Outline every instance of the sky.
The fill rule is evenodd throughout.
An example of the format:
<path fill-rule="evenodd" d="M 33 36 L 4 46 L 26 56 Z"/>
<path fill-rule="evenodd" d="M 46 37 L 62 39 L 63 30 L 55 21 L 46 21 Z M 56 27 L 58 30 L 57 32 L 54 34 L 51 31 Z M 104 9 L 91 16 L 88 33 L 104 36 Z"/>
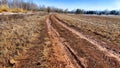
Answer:
<path fill-rule="evenodd" d="M 112 10 L 120 10 L 120 0 L 31 0 L 38 5 L 53 6 L 59 8 L 65 9 L 68 8 L 69 10 L 73 10 L 78 8 L 88 10 L 107 10 L 105 9 Z"/>

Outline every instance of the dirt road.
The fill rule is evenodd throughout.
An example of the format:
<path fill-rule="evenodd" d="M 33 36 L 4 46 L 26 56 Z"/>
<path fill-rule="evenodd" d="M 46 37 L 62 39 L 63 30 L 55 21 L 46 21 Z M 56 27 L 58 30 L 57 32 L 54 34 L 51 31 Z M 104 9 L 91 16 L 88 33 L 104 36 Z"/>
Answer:
<path fill-rule="evenodd" d="M 110 46 L 105 44 L 107 43 L 100 41 L 102 42 L 97 42 L 97 40 L 92 39 L 89 37 L 84 35 L 78 31 L 72 28 L 71 28 L 64 24 L 64 22 L 59 19 L 54 15 L 51 15 L 47 18 L 46 23 L 48 31 L 48 34 L 53 45 L 54 45 L 54 50 L 56 55 L 55 59 L 56 58 L 61 61 L 62 61 L 67 64 L 66 65 L 65 67 L 68 68 L 119 68 L 120 66 L 120 59 L 119 54 L 111 50 L 104 47 L 104 45 L 108 46 Z"/>
<path fill-rule="evenodd" d="M 37 15 L 33 15 L 27 16 L 23 18 L 23 16 L 17 16 L 18 19 L 13 19 L 19 22 L 13 22 L 11 25 L 10 23 L 1 23 L 2 29 L 1 31 L 2 33 L 0 37 L 5 39 L 5 41 L 3 40 L 1 40 L 1 42 L 7 44 L 3 46 L 3 48 L 1 45 L 0 64 L 0 68 L 45 68 L 120 68 L 120 54 L 119 49 L 117 49 L 113 47 L 110 46 L 109 43 L 101 41 L 100 39 L 96 39 L 92 38 L 90 34 L 86 35 L 88 33 L 81 32 L 78 30 L 68 25 L 60 18 L 58 18 L 59 16 L 55 14 L 50 14 L 52 15 L 41 16 Z M 3 22 L 5 18 L 1 18 L 1 22 Z M 11 27 L 11 28 L 8 28 L 8 25 Z M 10 32 L 7 32 L 7 30 L 11 31 Z M 11 22 L 13 21 L 11 17 Z M 10 33 L 12 30 L 14 32 Z M 17 43 L 13 45 L 12 43 Z M 4 29 L 7 27 L 8 29 Z M 4 50 L 4 48 L 5 48 L 7 49 Z M 17 18 L 14 16 L 13 16 L 13 17 Z M 3 26 L 2 24 L 3 24 L 5 25 Z"/>

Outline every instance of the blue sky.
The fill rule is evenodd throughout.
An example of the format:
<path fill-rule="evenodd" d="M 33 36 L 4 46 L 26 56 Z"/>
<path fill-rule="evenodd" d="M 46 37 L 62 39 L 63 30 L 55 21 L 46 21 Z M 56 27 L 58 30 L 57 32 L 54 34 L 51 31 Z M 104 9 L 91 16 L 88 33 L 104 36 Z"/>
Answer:
<path fill-rule="evenodd" d="M 113 10 L 113 9 L 117 10 L 115 9 L 119 10 L 120 8 L 120 0 L 31 0 L 34 2 L 39 5 L 52 6 L 65 9 L 68 8 L 69 10 L 73 10 L 74 9 L 79 8 L 87 10 L 106 10 L 104 9 Z"/>

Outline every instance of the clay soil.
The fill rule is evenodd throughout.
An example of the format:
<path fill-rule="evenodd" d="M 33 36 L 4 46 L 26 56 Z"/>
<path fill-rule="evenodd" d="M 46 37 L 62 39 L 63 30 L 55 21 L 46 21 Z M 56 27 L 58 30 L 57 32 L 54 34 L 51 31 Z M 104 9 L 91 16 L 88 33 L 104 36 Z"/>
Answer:
<path fill-rule="evenodd" d="M 120 45 L 118 39 L 119 41 L 119 22 L 119 18 L 111 18 L 93 16 L 91 17 L 87 16 L 75 15 L 52 14 L 29 14 L 27 15 L 4 15 L 0 16 L 0 68 L 119 68 L 120 66 Z M 107 23 L 97 23 L 96 20 L 100 21 L 105 20 L 102 22 L 110 22 L 107 20 L 110 20 L 114 22 L 116 22 L 113 27 L 113 31 L 112 29 L 107 29 L 111 27 L 110 25 L 105 27 L 103 27 Z M 95 22 L 98 24 L 93 25 L 91 25 L 95 23 Z M 104 28 L 104 31 L 101 30 Z M 103 28 L 101 28 L 102 25 Z M 111 33 L 111 34 L 108 33 L 112 32 Z M 88 22 L 90 23 L 85 23 Z M 98 30 L 95 29 L 97 28 Z M 111 41 L 114 40 L 113 42 Z"/>

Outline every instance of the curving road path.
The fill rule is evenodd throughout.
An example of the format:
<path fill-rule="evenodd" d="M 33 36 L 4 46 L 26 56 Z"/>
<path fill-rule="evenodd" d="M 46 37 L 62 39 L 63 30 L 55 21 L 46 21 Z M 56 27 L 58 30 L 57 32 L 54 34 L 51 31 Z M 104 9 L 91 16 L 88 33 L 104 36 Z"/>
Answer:
<path fill-rule="evenodd" d="M 120 66 L 120 54 L 116 53 L 116 52 L 109 49 L 103 46 L 105 45 L 106 46 L 110 46 L 108 45 L 104 42 L 100 41 L 102 42 L 97 42 L 97 40 L 92 39 L 89 37 L 84 35 L 78 31 L 70 27 L 65 24 L 64 23 L 62 20 L 58 19 L 56 15 L 54 14 L 52 14 L 48 16 L 46 20 L 47 30 L 48 28 L 48 34 L 52 42 L 55 47 L 54 46 L 56 53 L 57 56 L 59 56 L 55 58 L 57 58 L 65 63 L 66 63 L 66 68 L 119 68 Z"/>

